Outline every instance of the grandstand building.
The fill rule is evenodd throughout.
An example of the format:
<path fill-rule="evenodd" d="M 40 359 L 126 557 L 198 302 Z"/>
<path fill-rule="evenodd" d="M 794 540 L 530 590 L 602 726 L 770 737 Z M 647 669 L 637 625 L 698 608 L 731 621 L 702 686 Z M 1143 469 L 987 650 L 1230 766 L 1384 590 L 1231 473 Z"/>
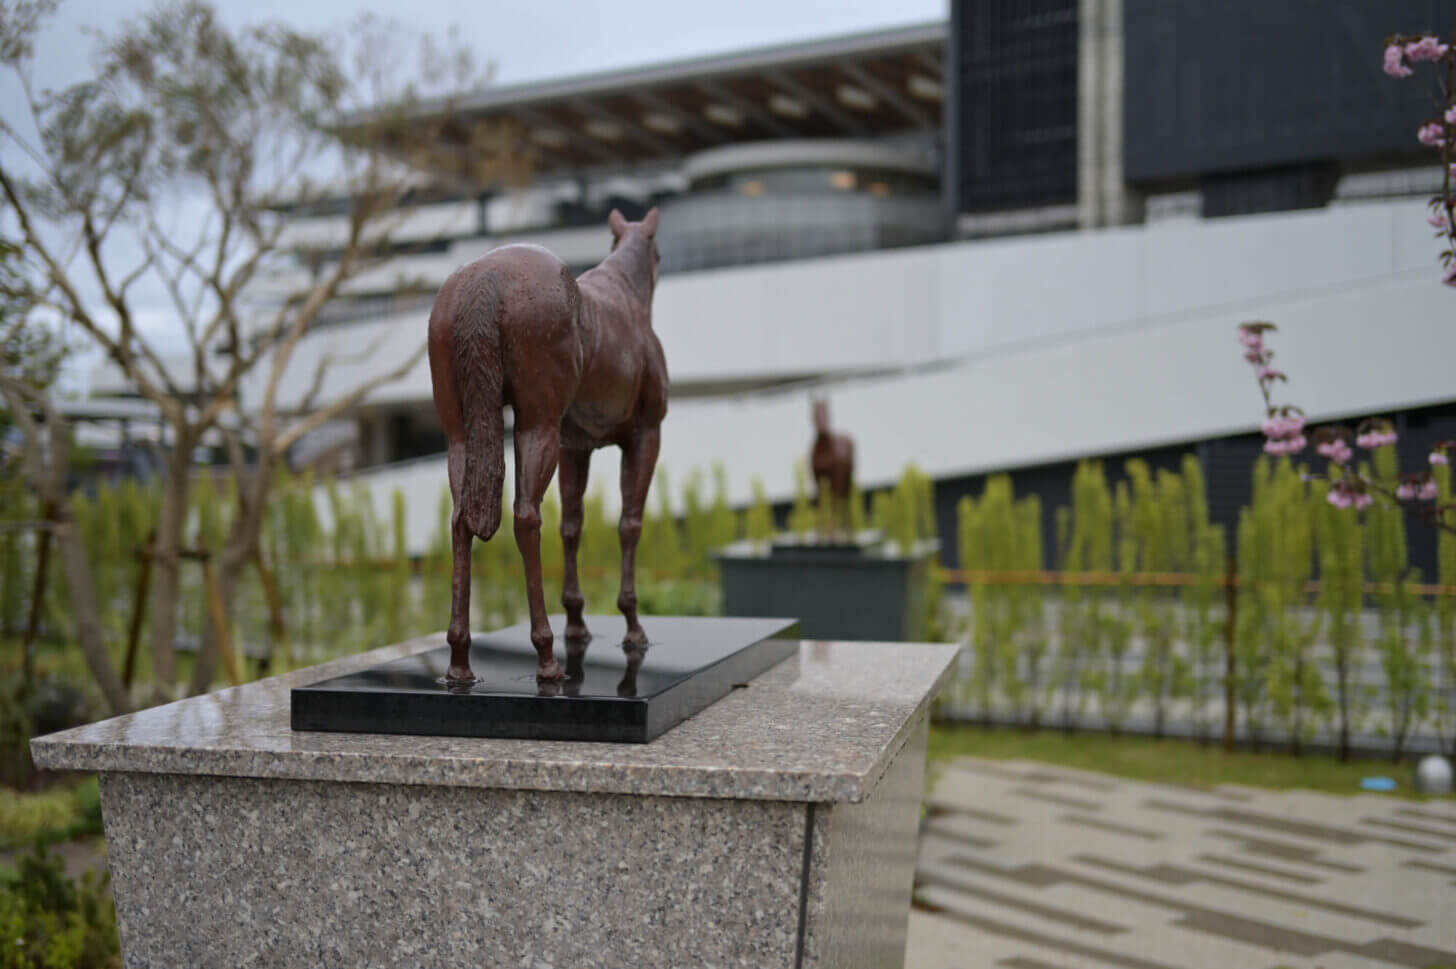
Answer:
<path fill-rule="evenodd" d="M 507 119 L 526 128 L 542 159 L 529 189 L 457 186 L 420 193 L 396 239 L 398 257 L 352 280 L 299 350 L 283 397 L 302 398 L 319 357 L 374 345 L 373 357 L 336 366 L 339 388 L 405 357 L 423 342 L 434 289 L 456 267 L 507 241 L 539 242 L 582 271 L 608 253 L 607 211 L 661 207 L 662 272 L 653 312 L 674 385 L 660 462 L 672 478 L 721 462 L 733 502 L 745 503 L 757 478 L 773 500 L 787 500 L 811 439 L 810 398 L 829 397 L 834 425 L 854 436 L 864 487 L 888 484 L 912 461 L 934 477 L 946 535 L 955 501 L 990 471 L 1012 471 L 1050 507 L 1063 500 L 1073 461 L 1090 456 L 1172 462 L 1191 450 L 1203 461 L 1224 519 L 1246 498 L 1249 463 L 1260 447 L 1261 397 L 1236 344 L 1236 324 L 1254 317 L 1278 322 L 1280 362 L 1293 378 L 1282 393 L 1318 420 L 1379 412 L 1398 421 L 1404 458 L 1420 460 L 1429 441 L 1456 436 L 1456 294 L 1442 284 L 1424 203 L 1441 182 L 1434 156 L 1414 136 L 1431 107 L 1415 81 L 1394 82 L 1381 73 L 1381 39 L 1392 32 L 1451 27 L 1444 0 L 1232 0 L 1212 5 L 1144 0 L 953 0 L 948 21 L 580 77 L 488 89 L 458 108 L 465 122 Z M 431 534 L 446 470 L 425 360 L 407 378 L 381 389 L 347 421 L 303 443 L 301 461 L 333 448 L 374 488 L 406 490 L 416 543 Z M 288 240 L 299 256 L 254 294 L 262 301 L 286 292 L 344 232 L 343 212 L 294 211 Z M 594 462 L 594 483 L 615 483 L 615 451 Z"/>

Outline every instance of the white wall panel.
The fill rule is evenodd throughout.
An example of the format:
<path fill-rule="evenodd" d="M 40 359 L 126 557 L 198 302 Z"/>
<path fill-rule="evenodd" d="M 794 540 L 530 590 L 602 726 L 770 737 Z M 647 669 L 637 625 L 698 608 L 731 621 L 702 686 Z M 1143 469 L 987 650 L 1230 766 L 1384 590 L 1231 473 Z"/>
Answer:
<path fill-rule="evenodd" d="M 674 379 L 698 380 L 827 372 L 889 366 L 926 360 L 934 354 L 934 280 L 937 269 L 931 247 L 666 276 L 659 282 L 653 316 Z"/>

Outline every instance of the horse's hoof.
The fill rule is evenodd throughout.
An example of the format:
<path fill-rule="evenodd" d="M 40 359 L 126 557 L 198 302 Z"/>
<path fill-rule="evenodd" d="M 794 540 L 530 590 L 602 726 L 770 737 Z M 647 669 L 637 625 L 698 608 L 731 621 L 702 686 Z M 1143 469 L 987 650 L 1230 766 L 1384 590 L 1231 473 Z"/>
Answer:
<path fill-rule="evenodd" d="M 477 678 L 469 666 L 461 666 L 452 665 L 448 668 L 445 679 L 448 685 L 467 685 L 476 682 Z"/>
<path fill-rule="evenodd" d="M 538 667 L 537 676 L 538 681 L 556 681 L 565 678 L 565 671 L 559 663 L 553 659 L 548 663 Z"/>

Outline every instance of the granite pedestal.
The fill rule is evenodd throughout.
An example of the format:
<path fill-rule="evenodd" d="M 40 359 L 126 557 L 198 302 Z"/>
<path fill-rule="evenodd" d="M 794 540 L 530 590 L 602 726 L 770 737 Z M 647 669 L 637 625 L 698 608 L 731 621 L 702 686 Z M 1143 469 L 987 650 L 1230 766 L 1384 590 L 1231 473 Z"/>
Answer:
<path fill-rule="evenodd" d="M 436 634 L 329 664 L 36 739 L 33 757 L 44 768 L 100 771 L 104 821 L 125 961 L 127 967 L 480 967 L 882 967 L 902 964 L 919 814 L 929 701 L 949 673 L 955 646 L 815 642 L 648 744 L 624 744 L 292 731 L 289 722 L 291 688 L 436 648 Z"/>

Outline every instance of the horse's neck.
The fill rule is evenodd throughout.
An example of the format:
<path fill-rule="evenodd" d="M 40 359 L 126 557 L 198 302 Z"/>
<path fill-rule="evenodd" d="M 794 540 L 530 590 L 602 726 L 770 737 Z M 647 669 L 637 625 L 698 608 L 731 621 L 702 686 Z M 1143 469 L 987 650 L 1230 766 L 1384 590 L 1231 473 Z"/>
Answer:
<path fill-rule="evenodd" d="M 595 269 L 594 273 L 610 278 L 641 305 L 645 311 L 650 310 L 653 284 L 652 267 L 646 264 L 651 257 L 645 246 L 635 238 L 611 252 Z"/>

